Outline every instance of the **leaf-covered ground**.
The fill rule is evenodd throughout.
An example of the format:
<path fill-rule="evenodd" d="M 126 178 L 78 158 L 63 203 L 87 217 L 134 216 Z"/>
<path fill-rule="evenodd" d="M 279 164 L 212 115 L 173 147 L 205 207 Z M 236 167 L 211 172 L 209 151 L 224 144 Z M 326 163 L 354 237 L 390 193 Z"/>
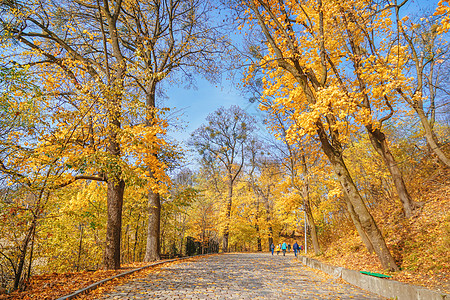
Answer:
<path fill-rule="evenodd" d="M 122 266 L 120 270 L 99 270 L 94 272 L 82 271 L 84 272 L 56 273 L 33 276 L 30 281 L 25 291 L 19 292 L 15 292 L 9 295 L 0 295 L 0 300 L 29 300 L 33 299 L 44 300 L 53 300 L 72 293 L 78 290 L 86 287 L 96 282 L 130 270 L 139 268 L 148 265 L 148 263 L 133 263 Z M 161 265 L 150 267 L 119 278 L 116 278 L 103 284 L 99 287 L 77 298 L 86 300 L 95 299 L 101 294 L 107 291 L 112 291 L 114 287 L 137 277 L 143 277 L 153 272 L 159 272 Z M 176 261 L 163 264 L 166 266 L 179 263 Z M 192 261 L 199 258 L 190 258 L 186 260 Z"/>
<path fill-rule="evenodd" d="M 11 300 L 22 299 L 26 300 L 31 299 L 41 299 L 45 300 L 56 299 L 88 286 L 94 283 L 121 273 L 144 266 L 149 263 L 136 263 L 124 265 L 120 270 L 99 270 L 91 272 L 87 271 L 63 273 L 53 273 L 33 276 L 27 286 L 26 290 L 21 292 L 15 292 L 9 295 L 0 295 L 0 299 L 6 299 Z M 150 270 L 155 268 L 149 268 Z"/>
<path fill-rule="evenodd" d="M 372 209 L 373 214 L 383 232 L 397 262 L 401 267 L 401 271 L 394 273 L 384 272 L 376 256 L 368 253 L 355 232 L 341 236 L 327 247 L 323 254 L 314 258 L 330 264 L 360 271 L 369 271 L 393 275 L 391 280 L 395 280 L 439 290 L 450 294 L 450 170 L 436 170 L 427 176 L 425 181 L 417 185 L 412 194 L 414 200 L 423 203 L 410 220 L 403 219 L 399 210 L 399 203 L 389 200 L 378 207 Z"/>

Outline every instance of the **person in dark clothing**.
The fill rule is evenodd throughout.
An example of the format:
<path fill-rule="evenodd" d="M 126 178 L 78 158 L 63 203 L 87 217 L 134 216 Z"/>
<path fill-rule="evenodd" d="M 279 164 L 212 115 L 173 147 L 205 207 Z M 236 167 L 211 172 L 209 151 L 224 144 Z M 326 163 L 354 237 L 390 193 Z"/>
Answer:
<path fill-rule="evenodd" d="M 273 243 L 270 245 L 270 249 L 273 256 L 274 252 L 275 247 Z"/>
<path fill-rule="evenodd" d="M 295 242 L 293 246 L 293 250 L 296 257 L 297 257 L 297 253 L 300 249 L 300 248 L 297 242 Z"/>

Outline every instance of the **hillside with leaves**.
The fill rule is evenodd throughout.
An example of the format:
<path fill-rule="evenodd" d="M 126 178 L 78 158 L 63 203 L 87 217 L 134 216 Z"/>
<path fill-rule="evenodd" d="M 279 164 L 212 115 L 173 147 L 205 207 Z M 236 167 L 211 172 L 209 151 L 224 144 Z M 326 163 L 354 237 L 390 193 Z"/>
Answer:
<path fill-rule="evenodd" d="M 401 271 L 394 273 L 385 273 L 392 276 L 393 280 L 420 285 L 425 287 L 438 289 L 446 293 L 450 293 L 450 267 L 449 263 L 450 229 L 450 219 L 449 215 L 450 203 L 450 175 L 448 169 L 432 169 L 424 182 L 415 182 L 412 194 L 424 203 L 419 212 L 409 220 L 402 219 L 401 212 L 395 203 L 395 199 L 385 198 L 373 208 L 373 213 L 380 225 L 396 260 L 401 267 Z M 327 263 L 360 271 L 368 271 L 381 273 L 385 272 L 375 257 L 366 250 L 348 220 L 345 218 L 341 221 L 339 230 L 335 230 L 333 235 L 322 242 L 326 247 L 321 255 L 313 257 Z"/>

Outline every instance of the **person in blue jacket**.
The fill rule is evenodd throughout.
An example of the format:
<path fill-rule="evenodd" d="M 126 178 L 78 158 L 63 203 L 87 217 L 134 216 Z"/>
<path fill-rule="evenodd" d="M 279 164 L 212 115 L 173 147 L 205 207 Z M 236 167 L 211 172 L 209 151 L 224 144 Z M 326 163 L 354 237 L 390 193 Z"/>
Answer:
<path fill-rule="evenodd" d="M 283 252 L 283 256 L 285 256 L 287 247 L 287 245 L 284 241 L 281 248 Z"/>
<path fill-rule="evenodd" d="M 295 242 L 293 246 L 293 250 L 296 257 L 297 257 L 297 253 L 300 249 L 300 248 L 297 242 Z"/>
<path fill-rule="evenodd" d="M 274 252 L 275 247 L 273 243 L 271 243 L 270 248 L 272 254 L 273 256 Z"/>

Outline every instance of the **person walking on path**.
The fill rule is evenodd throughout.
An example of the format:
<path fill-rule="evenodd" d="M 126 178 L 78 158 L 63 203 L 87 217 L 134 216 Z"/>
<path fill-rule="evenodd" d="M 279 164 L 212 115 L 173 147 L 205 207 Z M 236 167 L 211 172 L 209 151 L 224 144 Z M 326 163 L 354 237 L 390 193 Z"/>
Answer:
<path fill-rule="evenodd" d="M 300 249 L 300 248 L 297 242 L 295 242 L 293 246 L 293 250 L 295 255 L 295 257 L 297 257 L 297 253 Z"/>
<path fill-rule="evenodd" d="M 272 255 L 273 257 L 275 247 L 273 243 L 271 243 L 270 248 Z"/>
<path fill-rule="evenodd" d="M 285 256 L 287 247 L 287 245 L 284 241 L 281 248 L 283 252 L 283 256 Z"/>
<path fill-rule="evenodd" d="M 277 255 L 279 255 L 280 251 L 280 245 L 277 245 L 275 251 L 276 249 Z"/>

